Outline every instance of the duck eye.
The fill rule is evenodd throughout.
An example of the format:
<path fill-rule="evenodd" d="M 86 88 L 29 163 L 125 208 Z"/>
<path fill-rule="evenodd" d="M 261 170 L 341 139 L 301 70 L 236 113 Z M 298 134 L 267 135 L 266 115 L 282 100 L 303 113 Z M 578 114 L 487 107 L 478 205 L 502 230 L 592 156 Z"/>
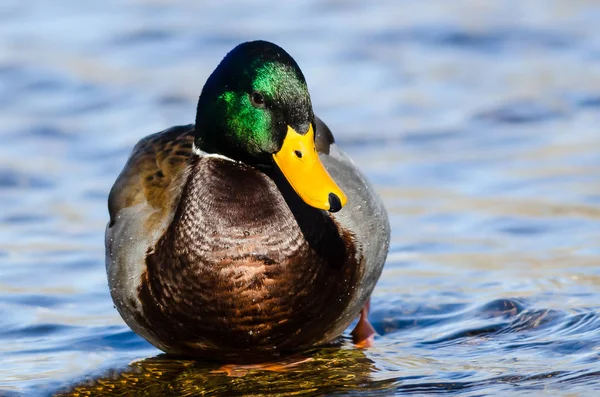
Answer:
<path fill-rule="evenodd" d="M 265 99 L 263 95 L 260 93 L 255 91 L 250 94 L 250 99 L 253 106 L 259 108 L 264 108 L 265 106 Z"/>

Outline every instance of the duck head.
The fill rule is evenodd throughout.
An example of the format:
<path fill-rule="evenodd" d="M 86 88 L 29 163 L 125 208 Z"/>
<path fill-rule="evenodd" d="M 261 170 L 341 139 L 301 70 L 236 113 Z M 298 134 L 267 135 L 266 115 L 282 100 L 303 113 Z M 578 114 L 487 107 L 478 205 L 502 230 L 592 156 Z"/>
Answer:
<path fill-rule="evenodd" d="M 295 60 L 284 50 L 275 44 L 264 41 L 254 41 L 241 44 L 228 53 L 208 79 L 199 98 L 197 110 L 195 145 L 206 152 L 220 154 L 247 164 L 262 167 L 278 167 L 300 198 L 308 205 L 332 212 L 340 211 L 348 199 L 325 169 L 319 158 L 315 145 L 315 127 L 313 110 L 305 79 Z"/>

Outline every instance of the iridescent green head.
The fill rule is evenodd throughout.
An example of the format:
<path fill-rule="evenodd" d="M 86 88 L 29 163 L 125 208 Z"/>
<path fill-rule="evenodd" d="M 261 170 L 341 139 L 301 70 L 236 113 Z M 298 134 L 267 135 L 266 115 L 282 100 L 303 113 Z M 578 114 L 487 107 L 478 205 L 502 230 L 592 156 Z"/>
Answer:
<path fill-rule="evenodd" d="M 272 164 L 272 155 L 281 148 L 289 126 L 301 134 L 305 134 L 314 120 L 313 110 L 305 79 L 296 62 L 287 52 L 275 44 L 264 41 L 254 41 L 238 45 L 224 58 L 206 82 L 199 99 L 196 120 L 196 145 L 204 151 L 217 153 L 252 164 Z"/>
<path fill-rule="evenodd" d="M 224 58 L 206 82 L 198 102 L 196 121 L 196 146 L 205 152 L 221 154 L 248 164 L 278 167 L 302 200 L 310 206 L 334 212 L 340 210 L 346 202 L 346 197 L 327 172 L 320 160 L 315 145 L 314 116 L 305 79 L 297 64 L 287 52 L 274 44 L 263 41 L 254 41 L 238 45 Z"/>

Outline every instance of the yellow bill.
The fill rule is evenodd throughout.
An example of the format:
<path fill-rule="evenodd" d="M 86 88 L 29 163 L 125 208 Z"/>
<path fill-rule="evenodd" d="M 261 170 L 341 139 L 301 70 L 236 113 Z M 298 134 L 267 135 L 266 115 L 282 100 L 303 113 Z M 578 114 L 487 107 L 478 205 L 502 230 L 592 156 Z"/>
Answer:
<path fill-rule="evenodd" d="M 305 203 L 313 207 L 333 212 L 339 211 L 347 202 L 347 197 L 331 177 L 324 167 L 319 158 L 315 146 L 314 132 L 311 124 L 307 133 L 303 135 L 296 132 L 293 128 L 289 127 L 281 149 L 273 155 L 275 162 L 295 191 Z"/>

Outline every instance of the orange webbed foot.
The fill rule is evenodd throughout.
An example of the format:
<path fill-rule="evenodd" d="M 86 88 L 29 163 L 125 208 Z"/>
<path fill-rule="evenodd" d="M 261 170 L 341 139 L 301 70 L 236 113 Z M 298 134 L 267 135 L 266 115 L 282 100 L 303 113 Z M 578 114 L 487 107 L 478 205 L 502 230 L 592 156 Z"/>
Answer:
<path fill-rule="evenodd" d="M 370 307 L 370 298 L 366 303 L 361 310 L 360 315 L 359 321 L 354 329 L 351 333 L 354 343 L 357 348 L 367 348 L 372 347 L 374 342 L 374 338 L 376 334 L 375 330 L 368 320 L 368 315 Z"/>
<path fill-rule="evenodd" d="M 228 364 L 224 365 L 218 369 L 211 371 L 211 373 L 222 373 L 230 377 L 240 377 L 245 375 L 251 371 L 265 371 L 278 372 L 282 373 L 287 371 L 298 365 L 313 360 L 309 357 L 297 358 L 293 357 L 282 360 L 268 363 L 252 364 Z"/>

